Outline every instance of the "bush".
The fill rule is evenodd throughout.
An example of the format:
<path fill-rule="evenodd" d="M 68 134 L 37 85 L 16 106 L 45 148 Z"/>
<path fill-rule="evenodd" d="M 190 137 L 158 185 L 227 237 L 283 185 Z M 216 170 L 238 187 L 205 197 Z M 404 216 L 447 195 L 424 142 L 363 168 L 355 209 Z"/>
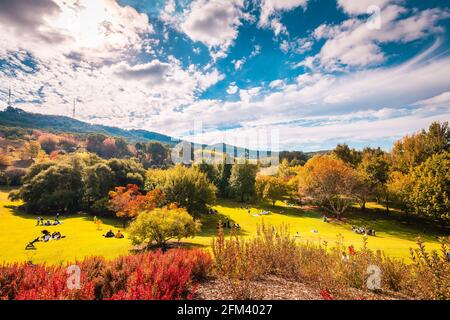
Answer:
<path fill-rule="evenodd" d="M 26 174 L 26 170 L 22 168 L 9 168 L 5 173 L 6 180 L 8 185 L 13 186 L 20 186 L 22 183 L 22 179 Z"/>
<path fill-rule="evenodd" d="M 38 139 L 39 144 L 40 144 L 42 149 L 48 154 L 49 154 L 56 150 L 59 140 L 58 136 L 51 134 L 41 134 Z"/>
<path fill-rule="evenodd" d="M 7 264 L 0 267 L 0 300 L 6 299 L 15 300 L 91 300 L 95 299 L 108 300 L 148 300 L 191 299 L 196 289 L 196 281 L 206 276 L 211 267 L 211 258 L 209 254 L 200 250 L 172 250 L 164 254 L 160 251 L 136 255 L 124 256 L 109 262 L 101 258 L 88 258 L 77 264 L 81 270 L 81 278 L 80 289 L 72 290 L 68 289 L 66 284 L 69 276 L 64 266 L 55 266 L 20 264 Z"/>
<path fill-rule="evenodd" d="M 141 244 L 143 243 L 151 245 L 154 240 L 158 246 L 162 246 L 164 248 L 168 240 L 173 239 L 181 240 L 182 238 L 193 237 L 200 229 L 201 225 L 199 221 L 193 219 L 185 209 L 172 206 L 171 207 L 159 208 L 149 211 L 140 213 L 135 221 L 130 226 L 128 231 L 134 244 Z"/>
<path fill-rule="evenodd" d="M 331 297 L 356 298 L 350 287 L 369 292 L 367 284 L 369 274 L 368 267 L 373 265 L 380 268 L 382 277 L 381 286 L 381 291 L 394 291 L 412 298 L 423 299 L 439 299 L 446 300 L 450 299 L 450 264 L 447 260 L 447 254 L 450 250 L 449 239 L 441 239 L 442 247 L 440 252 L 427 252 L 422 242 L 418 239 L 418 249 L 411 250 L 412 264 L 407 264 L 402 261 L 387 257 L 380 252 L 374 252 L 368 249 L 366 240 L 362 249 L 357 251 L 352 248 L 346 248 L 341 238 L 334 247 L 328 248 L 327 244 L 313 245 L 309 243 L 296 245 L 295 238 L 291 237 L 286 226 L 278 228 L 263 225 L 258 227 L 258 237 L 246 241 L 234 235 L 226 241 L 220 228 L 218 238 L 213 240 L 212 244 L 215 272 L 218 277 L 225 280 L 232 286 L 237 286 L 233 290 L 242 291 L 246 283 L 271 275 L 293 280 L 300 279 L 328 293 Z"/>

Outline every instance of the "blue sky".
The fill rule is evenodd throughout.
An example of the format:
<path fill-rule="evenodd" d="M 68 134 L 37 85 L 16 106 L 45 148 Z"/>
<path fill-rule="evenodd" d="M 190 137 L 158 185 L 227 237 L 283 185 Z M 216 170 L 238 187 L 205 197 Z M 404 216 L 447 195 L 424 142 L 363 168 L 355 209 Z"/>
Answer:
<path fill-rule="evenodd" d="M 12 85 L 15 105 L 29 111 L 52 114 L 71 115 L 72 105 L 76 100 L 78 120 L 129 128 L 141 128 L 204 143 L 225 142 L 242 146 L 264 144 L 267 135 L 278 139 L 279 149 L 313 151 L 333 148 L 337 143 L 347 143 L 353 147 L 378 146 L 389 149 L 399 137 L 426 127 L 433 121 L 450 121 L 450 1 L 436 0 L 172 0 L 78 0 L 0 1 L 0 108 L 6 107 L 8 86 Z"/>

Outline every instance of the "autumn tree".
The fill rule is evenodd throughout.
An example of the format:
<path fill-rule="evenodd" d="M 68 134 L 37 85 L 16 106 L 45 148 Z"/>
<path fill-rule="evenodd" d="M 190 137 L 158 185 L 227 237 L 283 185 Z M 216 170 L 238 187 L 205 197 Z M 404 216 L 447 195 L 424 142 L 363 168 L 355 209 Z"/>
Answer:
<path fill-rule="evenodd" d="M 38 141 L 43 150 L 48 154 L 49 154 L 55 150 L 57 150 L 56 149 L 58 145 L 59 139 L 56 135 L 43 133 L 39 136 Z"/>
<path fill-rule="evenodd" d="M 12 164 L 12 157 L 5 153 L 6 152 L 0 151 L 0 166 L 5 167 L 11 166 Z"/>
<path fill-rule="evenodd" d="M 109 201 L 109 209 L 114 212 L 118 218 L 122 219 L 124 228 L 125 228 L 126 222 L 137 217 L 140 212 L 152 210 L 157 207 L 162 205 L 165 200 L 161 191 L 157 189 L 147 192 L 145 195 L 140 192 L 137 185 L 129 185 L 126 187 L 116 187 L 115 190 L 109 193 L 110 200 Z"/>
<path fill-rule="evenodd" d="M 33 160 L 38 157 L 41 147 L 38 141 L 25 142 L 21 150 L 21 156 L 22 160 L 29 160 L 29 159 Z"/>
<path fill-rule="evenodd" d="M 355 190 L 358 183 L 358 179 L 355 170 L 340 159 L 329 155 L 323 155 L 314 157 L 307 162 L 300 173 L 300 182 L 299 191 L 301 195 L 312 197 L 327 210 L 335 214 L 338 220 L 354 200 Z"/>
<path fill-rule="evenodd" d="M 258 198 L 263 200 L 267 200 L 271 202 L 274 207 L 277 200 L 282 200 L 287 193 L 287 187 L 286 182 L 282 179 L 277 177 L 269 176 L 257 176 L 255 184 L 255 190 Z"/>
<path fill-rule="evenodd" d="M 408 135 L 395 142 L 391 155 L 394 170 L 399 171 L 405 174 L 412 170 L 415 167 L 421 164 L 435 154 L 449 150 L 450 142 L 450 130 L 447 122 L 441 123 L 434 121 L 427 130 L 422 130 L 422 131 L 412 135 Z"/>
<path fill-rule="evenodd" d="M 179 208 L 173 205 L 168 207 L 159 208 L 142 212 L 138 216 L 136 220 L 132 222 L 128 229 L 129 234 L 133 244 L 145 244 L 149 246 L 154 242 L 159 246 L 165 249 L 168 241 L 172 239 L 180 240 L 183 238 L 194 237 L 196 233 L 200 231 L 201 225 L 200 220 L 194 220 L 192 216 L 183 208 Z"/>

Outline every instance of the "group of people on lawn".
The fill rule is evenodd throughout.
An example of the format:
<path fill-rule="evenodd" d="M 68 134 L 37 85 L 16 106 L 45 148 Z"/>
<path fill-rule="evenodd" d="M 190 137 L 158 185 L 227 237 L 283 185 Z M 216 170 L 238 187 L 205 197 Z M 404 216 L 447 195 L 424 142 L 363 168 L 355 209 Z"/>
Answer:
<path fill-rule="evenodd" d="M 364 235 L 375 236 L 376 234 L 374 229 L 367 229 L 365 226 L 361 227 L 357 227 L 353 225 L 351 230 L 358 234 Z"/>
<path fill-rule="evenodd" d="M 37 242 L 48 242 L 52 240 L 59 240 L 67 237 L 61 234 L 58 230 L 52 233 L 47 230 L 43 230 L 42 235 L 36 238 L 28 243 L 25 248 L 27 250 L 32 249 L 36 249 L 34 245 Z M 56 226 L 62 224 L 62 221 L 59 220 L 59 213 L 57 213 L 55 218 L 53 222 L 50 221 L 50 219 L 45 220 L 45 219 L 41 217 L 37 217 L 37 221 L 36 226 Z M 125 237 L 124 236 L 119 229 L 116 234 L 110 229 L 106 234 L 102 235 L 106 238 L 116 238 L 120 239 Z"/>
<path fill-rule="evenodd" d="M 226 228 L 224 227 L 231 229 L 239 229 L 241 228 L 240 225 L 232 222 L 229 221 L 231 220 L 226 220 L 224 223 L 220 221 L 220 222 L 217 223 L 217 229 L 221 228 L 219 227 Z"/>
<path fill-rule="evenodd" d="M 57 213 L 56 217 L 52 223 L 48 218 L 44 223 L 45 218 L 37 217 L 37 222 L 36 226 L 50 226 L 59 225 L 63 223 L 60 221 L 59 220 L 59 213 Z"/>
<path fill-rule="evenodd" d="M 42 234 L 43 234 L 42 239 L 43 242 L 47 242 L 51 240 L 59 240 L 66 237 L 67 236 L 60 235 L 62 234 L 58 231 L 56 231 L 52 233 L 48 232 L 50 231 L 44 230 L 43 229 Z"/>
<path fill-rule="evenodd" d="M 111 230 L 109 230 L 106 234 L 102 235 L 106 238 L 116 238 L 120 239 L 125 237 L 124 236 L 119 229 L 116 234 Z"/>

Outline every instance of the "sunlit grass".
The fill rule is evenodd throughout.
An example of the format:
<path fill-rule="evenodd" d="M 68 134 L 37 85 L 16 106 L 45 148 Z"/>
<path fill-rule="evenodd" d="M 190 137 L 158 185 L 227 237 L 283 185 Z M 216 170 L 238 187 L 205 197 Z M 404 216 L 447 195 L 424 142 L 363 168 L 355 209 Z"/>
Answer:
<path fill-rule="evenodd" d="M 369 237 L 369 248 L 383 250 L 386 254 L 397 257 L 409 257 L 409 247 L 415 247 L 416 237 L 420 234 L 425 241 L 429 249 L 438 249 L 437 233 L 421 229 L 412 225 L 406 225 L 380 214 L 348 214 L 349 220 L 341 223 L 325 223 L 321 221 L 323 213 L 287 207 L 284 203 L 278 202 L 276 208 L 269 205 L 257 206 L 252 206 L 250 215 L 241 203 L 221 199 L 215 208 L 219 211 L 219 215 L 207 215 L 202 217 L 203 226 L 201 233 L 194 238 L 181 240 L 195 246 L 209 247 L 212 239 L 217 234 L 217 221 L 228 219 L 233 222 L 240 224 L 241 228 L 239 232 L 242 236 L 247 237 L 255 236 L 257 225 L 263 222 L 277 226 L 283 224 L 289 225 L 292 236 L 299 232 L 298 242 L 305 241 L 316 242 L 327 241 L 330 245 L 334 245 L 340 235 L 344 237 L 344 242 L 348 245 L 353 245 L 358 248 L 362 245 L 363 237 L 351 231 L 351 225 L 373 227 L 377 232 L 377 237 Z M 128 253 L 132 246 L 125 230 L 125 239 L 108 239 L 101 236 L 109 229 L 115 231 L 122 230 L 120 221 L 112 218 L 101 218 L 103 223 L 99 231 L 93 221 L 93 217 L 85 214 L 61 217 L 64 223 L 60 226 L 40 227 L 36 226 L 36 216 L 12 210 L 11 206 L 19 203 L 11 203 L 7 198 L 7 191 L 0 191 L 0 261 L 17 262 L 31 260 L 36 263 L 44 263 L 56 264 L 83 258 L 87 256 L 98 255 L 110 259 Z M 36 244 L 36 250 L 25 250 L 26 244 L 37 237 L 44 228 L 50 231 L 59 231 L 68 238 L 57 241 L 41 242 Z M 271 210 L 271 214 L 263 216 L 254 216 L 263 210 Z M 44 216 L 45 219 L 54 219 L 54 216 Z M 316 229 L 318 233 L 310 232 Z"/>
<path fill-rule="evenodd" d="M 87 256 L 98 255 L 110 259 L 127 253 L 131 246 L 131 242 L 127 239 L 110 239 L 102 237 L 102 234 L 111 229 L 114 231 L 120 229 L 120 222 L 114 219 L 102 219 L 103 223 L 101 230 L 97 230 L 97 226 L 93 223 L 93 217 L 86 215 L 78 215 L 67 217 L 60 217 L 64 224 L 57 226 L 36 226 L 36 216 L 27 214 L 19 213 L 5 206 L 9 206 L 14 204 L 7 200 L 7 192 L 0 192 L 0 263 L 4 261 L 11 262 L 19 262 L 32 260 L 35 263 L 45 263 L 57 264 L 63 262 L 81 259 Z M 25 250 L 26 244 L 41 235 L 41 231 L 45 229 L 51 232 L 58 231 L 67 238 L 56 241 L 40 242 L 35 244 L 36 250 Z M 43 216 L 44 218 L 53 220 L 55 216 Z"/>

